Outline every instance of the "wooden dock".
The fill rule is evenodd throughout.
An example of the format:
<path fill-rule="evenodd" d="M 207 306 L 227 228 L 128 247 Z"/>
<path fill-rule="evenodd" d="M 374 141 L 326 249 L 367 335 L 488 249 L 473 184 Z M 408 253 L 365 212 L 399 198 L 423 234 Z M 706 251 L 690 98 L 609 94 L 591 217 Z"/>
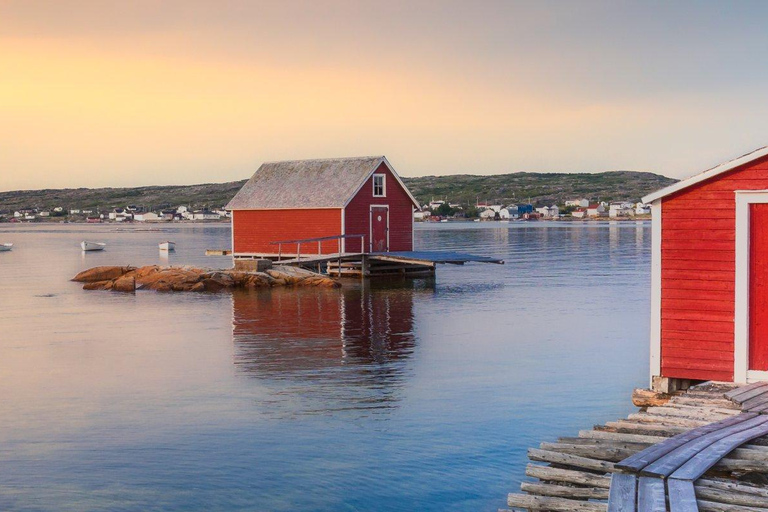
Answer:
<path fill-rule="evenodd" d="M 526 476 L 539 480 L 521 483 L 521 493 L 508 494 L 508 506 L 515 510 L 581 511 L 596 512 L 675 512 L 712 511 L 735 512 L 768 511 L 768 383 L 738 387 L 731 384 L 705 383 L 670 396 L 650 395 L 641 411 L 622 419 L 579 432 L 578 437 L 566 437 L 552 443 L 546 442 L 528 452 L 531 462 L 526 469 Z"/>
<path fill-rule="evenodd" d="M 415 277 L 434 275 L 436 266 L 441 264 L 462 265 L 470 262 L 500 264 L 504 264 L 503 260 L 495 258 L 451 251 L 406 251 L 408 252 L 352 253 L 310 254 L 282 259 L 276 259 L 275 262 L 282 265 L 302 267 L 314 270 L 319 272 L 324 268 L 327 274 L 334 277 L 371 277 L 392 276 Z"/>

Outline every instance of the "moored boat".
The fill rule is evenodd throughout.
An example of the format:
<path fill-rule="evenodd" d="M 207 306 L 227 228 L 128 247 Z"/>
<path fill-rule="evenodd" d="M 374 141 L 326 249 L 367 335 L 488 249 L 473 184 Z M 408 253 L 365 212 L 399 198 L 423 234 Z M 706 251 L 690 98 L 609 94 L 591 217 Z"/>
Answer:
<path fill-rule="evenodd" d="M 81 245 L 82 250 L 87 252 L 94 251 L 101 251 L 105 249 L 107 243 L 97 242 L 82 241 L 80 245 Z"/>
<path fill-rule="evenodd" d="M 166 241 L 159 244 L 159 250 L 162 251 L 175 251 L 175 242 L 171 241 Z"/>
<path fill-rule="evenodd" d="M 0 244 L 0 252 L 10 251 L 12 249 L 13 245 L 12 243 L 3 243 L 5 244 Z"/>

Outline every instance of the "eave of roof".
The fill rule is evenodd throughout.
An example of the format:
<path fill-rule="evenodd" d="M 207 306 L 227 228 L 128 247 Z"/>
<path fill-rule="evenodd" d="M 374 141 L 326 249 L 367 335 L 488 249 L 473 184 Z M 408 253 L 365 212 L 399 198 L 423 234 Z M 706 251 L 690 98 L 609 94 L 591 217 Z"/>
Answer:
<path fill-rule="evenodd" d="M 768 156 L 768 146 L 765 146 L 737 158 L 721 164 L 664 188 L 645 196 L 640 200 L 644 203 L 651 203 L 664 197 L 732 170 L 758 159 Z"/>

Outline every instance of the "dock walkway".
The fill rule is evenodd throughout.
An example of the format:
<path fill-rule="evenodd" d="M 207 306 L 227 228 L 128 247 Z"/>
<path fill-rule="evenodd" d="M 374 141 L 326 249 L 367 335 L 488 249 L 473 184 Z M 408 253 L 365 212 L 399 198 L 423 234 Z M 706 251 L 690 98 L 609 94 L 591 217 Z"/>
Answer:
<path fill-rule="evenodd" d="M 417 276 L 434 274 L 435 265 L 444 264 L 462 265 L 471 262 L 499 264 L 504 264 L 504 260 L 495 258 L 452 251 L 400 251 L 396 252 L 342 253 L 308 255 L 278 261 L 282 265 L 299 266 L 311 268 L 325 265 L 330 276 L 359 276 L 363 277 L 389 275 L 404 275 Z"/>
<path fill-rule="evenodd" d="M 522 492 L 508 495 L 508 505 L 514 509 L 533 510 L 605 512 L 610 511 L 655 512 L 668 510 L 672 512 L 712 511 L 733 512 L 768 511 L 768 407 L 765 415 L 755 410 L 768 404 L 768 383 L 738 388 L 727 384 L 706 383 L 692 388 L 621 420 L 579 432 L 578 437 L 561 438 L 555 443 L 542 443 L 538 449 L 529 449 L 528 456 L 533 463 L 527 466 L 526 475 L 540 481 L 521 483 Z"/>

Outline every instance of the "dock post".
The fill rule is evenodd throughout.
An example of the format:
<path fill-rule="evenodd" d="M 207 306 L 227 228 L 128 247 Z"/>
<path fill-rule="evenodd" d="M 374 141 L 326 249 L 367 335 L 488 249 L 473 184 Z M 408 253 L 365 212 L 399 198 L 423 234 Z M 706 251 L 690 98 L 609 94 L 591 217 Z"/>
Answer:
<path fill-rule="evenodd" d="M 364 279 L 370 275 L 370 262 L 368 256 L 362 253 L 361 258 L 361 279 Z"/>

